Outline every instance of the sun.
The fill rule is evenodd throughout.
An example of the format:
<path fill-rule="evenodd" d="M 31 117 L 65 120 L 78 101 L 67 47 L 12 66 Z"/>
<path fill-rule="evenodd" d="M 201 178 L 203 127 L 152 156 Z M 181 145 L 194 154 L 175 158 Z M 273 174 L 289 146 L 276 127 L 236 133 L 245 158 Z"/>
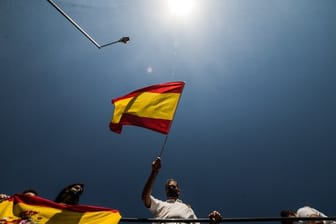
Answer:
<path fill-rule="evenodd" d="M 187 17 L 192 13 L 194 5 L 194 0 L 168 0 L 168 5 L 172 13 L 177 16 L 182 17 Z"/>

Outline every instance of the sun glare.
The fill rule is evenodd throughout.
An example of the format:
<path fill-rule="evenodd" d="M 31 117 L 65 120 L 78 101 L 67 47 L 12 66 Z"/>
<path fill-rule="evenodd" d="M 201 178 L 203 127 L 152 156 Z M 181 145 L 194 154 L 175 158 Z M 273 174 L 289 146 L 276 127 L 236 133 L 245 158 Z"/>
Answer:
<path fill-rule="evenodd" d="M 177 16 L 186 17 L 190 15 L 192 13 L 194 5 L 194 0 L 168 0 L 168 2 L 171 12 Z"/>

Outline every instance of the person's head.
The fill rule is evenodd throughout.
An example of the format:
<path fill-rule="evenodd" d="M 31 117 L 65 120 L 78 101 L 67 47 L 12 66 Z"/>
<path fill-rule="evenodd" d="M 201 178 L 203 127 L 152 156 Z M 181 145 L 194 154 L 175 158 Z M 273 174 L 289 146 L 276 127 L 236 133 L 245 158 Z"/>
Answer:
<path fill-rule="evenodd" d="M 175 200 L 179 198 L 180 193 L 180 189 L 178 184 L 176 180 L 174 179 L 168 179 L 166 182 L 165 187 L 166 195 L 168 199 L 175 199 Z"/>
<path fill-rule="evenodd" d="M 62 190 L 57 196 L 54 201 L 58 203 L 73 205 L 77 205 L 79 202 L 80 197 L 84 190 L 84 184 L 79 183 L 75 183 L 68 186 L 63 189 Z"/>
<path fill-rule="evenodd" d="M 23 195 L 32 196 L 38 196 L 38 194 L 36 190 L 32 189 L 26 189 L 28 190 L 24 190 L 22 193 Z"/>
<path fill-rule="evenodd" d="M 281 217 L 286 218 L 288 218 L 297 217 L 297 216 L 296 212 L 295 212 L 291 210 L 282 210 L 280 213 Z M 294 222 L 295 221 L 288 220 L 284 220 L 283 219 L 282 224 L 293 224 Z"/>

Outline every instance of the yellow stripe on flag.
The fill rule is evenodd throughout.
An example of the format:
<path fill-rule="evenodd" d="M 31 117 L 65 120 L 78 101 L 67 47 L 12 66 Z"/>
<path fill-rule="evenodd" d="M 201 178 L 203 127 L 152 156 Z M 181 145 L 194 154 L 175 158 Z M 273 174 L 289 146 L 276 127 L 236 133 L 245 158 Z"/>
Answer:
<path fill-rule="evenodd" d="M 179 93 L 160 93 L 144 92 L 136 96 L 120 100 L 114 103 L 115 107 L 114 114 L 113 113 L 112 123 L 119 123 L 121 118 L 124 113 L 129 114 L 135 115 L 141 117 L 152 118 L 157 119 L 172 120 L 175 112 L 180 95 Z"/>
<path fill-rule="evenodd" d="M 117 214 L 115 213 L 108 212 L 104 211 L 106 212 L 96 212 L 84 213 L 84 214 L 80 223 L 87 224 L 97 224 L 97 223 L 101 224 L 105 224 L 118 223 L 121 218 L 121 217 L 118 212 Z M 96 221 L 99 220 L 99 222 Z"/>
<path fill-rule="evenodd" d="M 28 199 L 33 202 L 33 204 L 29 204 L 20 200 L 22 199 L 26 200 L 25 195 L 14 195 L 14 197 L 0 203 L 0 224 L 7 223 L 19 223 L 22 221 L 29 221 L 30 223 L 43 224 L 98 224 L 117 224 L 121 218 L 120 214 L 117 210 L 95 207 L 94 211 L 90 206 L 71 206 L 67 207 L 39 197 L 35 197 Z M 41 205 L 37 204 L 41 202 Z"/>

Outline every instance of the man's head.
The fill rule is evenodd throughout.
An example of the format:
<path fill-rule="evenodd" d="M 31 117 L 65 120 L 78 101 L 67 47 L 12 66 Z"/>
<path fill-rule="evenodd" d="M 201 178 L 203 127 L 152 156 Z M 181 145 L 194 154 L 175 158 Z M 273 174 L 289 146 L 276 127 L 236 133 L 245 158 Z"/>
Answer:
<path fill-rule="evenodd" d="M 82 194 L 84 186 L 83 184 L 72 184 L 74 185 L 70 185 L 68 188 L 68 191 L 72 192 L 74 194 Z"/>
<path fill-rule="evenodd" d="M 84 184 L 78 183 L 76 183 L 68 186 L 61 191 L 58 195 L 54 201 L 60 203 L 74 205 L 78 204 L 79 202 L 80 197 L 84 190 Z"/>
<path fill-rule="evenodd" d="M 175 200 L 179 198 L 180 192 L 179 186 L 176 180 L 172 179 L 168 179 L 166 182 L 165 187 L 166 195 L 168 199 L 175 199 Z"/>
<path fill-rule="evenodd" d="M 282 216 L 280 217 L 287 218 L 292 218 L 297 217 L 297 216 L 296 212 L 295 212 L 291 210 L 282 210 L 280 214 Z M 288 220 L 284 220 L 283 219 L 282 224 L 293 224 L 294 222 L 295 221 Z"/>
<path fill-rule="evenodd" d="M 23 195 L 32 196 L 38 196 L 38 194 L 36 190 L 32 189 L 26 189 L 28 190 L 24 190 L 22 193 Z"/>

